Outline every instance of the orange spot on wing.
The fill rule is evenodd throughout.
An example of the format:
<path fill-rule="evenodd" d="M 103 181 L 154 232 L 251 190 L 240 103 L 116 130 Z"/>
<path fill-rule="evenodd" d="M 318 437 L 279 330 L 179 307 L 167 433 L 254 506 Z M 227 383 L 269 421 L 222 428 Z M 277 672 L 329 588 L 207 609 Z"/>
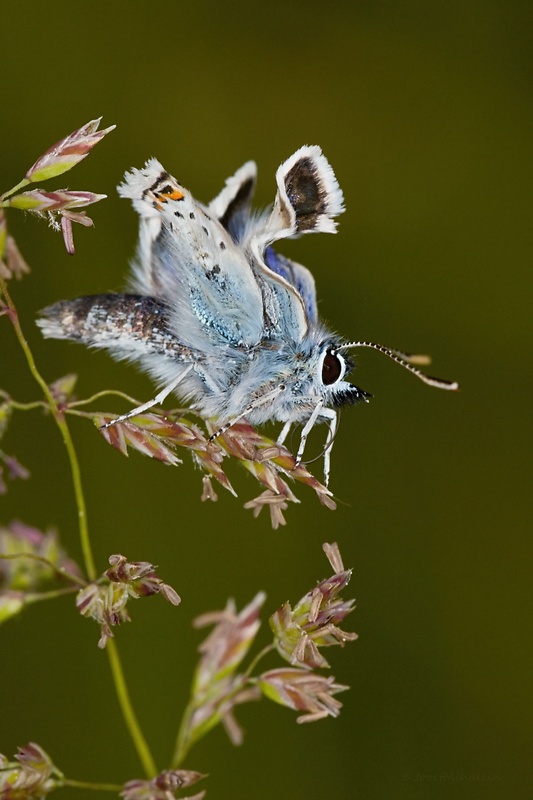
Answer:
<path fill-rule="evenodd" d="M 184 194 L 180 192 L 180 191 L 176 189 L 172 189 L 171 191 L 168 191 L 157 194 L 157 198 L 160 202 L 164 203 L 168 200 L 173 200 L 178 201 L 184 198 Z"/>

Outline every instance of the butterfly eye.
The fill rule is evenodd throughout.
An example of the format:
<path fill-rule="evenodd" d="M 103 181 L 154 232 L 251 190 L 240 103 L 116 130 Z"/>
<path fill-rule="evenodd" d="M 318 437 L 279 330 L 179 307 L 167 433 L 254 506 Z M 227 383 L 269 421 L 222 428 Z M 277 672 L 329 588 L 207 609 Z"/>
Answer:
<path fill-rule="evenodd" d="M 343 358 L 338 356 L 334 350 L 330 349 L 325 352 L 322 364 L 322 383 L 327 386 L 335 383 L 343 376 L 345 369 L 345 363 Z"/>

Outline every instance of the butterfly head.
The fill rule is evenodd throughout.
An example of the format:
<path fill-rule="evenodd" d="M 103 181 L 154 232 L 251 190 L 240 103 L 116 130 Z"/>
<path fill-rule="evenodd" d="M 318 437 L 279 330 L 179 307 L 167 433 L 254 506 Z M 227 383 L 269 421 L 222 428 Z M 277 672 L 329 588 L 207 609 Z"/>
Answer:
<path fill-rule="evenodd" d="M 354 363 L 352 359 L 343 353 L 338 345 L 330 341 L 321 344 L 318 358 L 316 379 L 321 393 L 324 399 L 325 405 L 338 407 L 363 401 L 367 402 L 372 395 L 345 380 L 345 376 L 353 369 Z"/>

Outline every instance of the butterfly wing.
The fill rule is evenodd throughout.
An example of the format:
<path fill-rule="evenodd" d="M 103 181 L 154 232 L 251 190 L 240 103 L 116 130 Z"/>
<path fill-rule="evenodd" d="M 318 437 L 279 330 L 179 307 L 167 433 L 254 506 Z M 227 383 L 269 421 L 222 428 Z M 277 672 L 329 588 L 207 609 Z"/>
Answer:
<path fill-rule="evenodd" d="M 249 161 L 242 166 L 234 175 L 227 179 L 225 186 L 219 194 L 208 206 L 210 212 L 230 234 L 235 242 L 241 241 L 249 225 L 251 214 L 251 205 L 256 184 L 257 168 L 255 162 Z"/>
<path fill-rule="evenodd" d="M 315 281 L 312 274 L 309 269 L 279 253 L 270 246 L 265 249 L 264 260 L 267 267 L 273 272 L 289 283 L 297 292 L 302 300 L 307 320 L 309 324 L 313 325 L 318 323 L 318 314 Z"/>
<path fill-rule="evenodd" d="M 150 159 L 142 170 L 131 170 L 118 190 L 121 196 L 130 198 L 140 217 L 140 236 L 137 260 L 134 269 L 133 288 L 138 292 L 162 299 L 171 308 L 171 324 L 177 338 L 185 345 L 209 353 L 214 347 L 221 356 L 220 346 L 250 347 L 261 341 L 263 326 L 263 304 L 261 292 L 246 255 L 217 217 L 223 203 L 221 198 L 212 211 L 196 201 L 155 159 Z M 234 220 L 242 218 L 242 203 L 238 214 L 238 192 L 233 196 Z M 226 207 L 230 206 L 228 189 Z"/>
<path fill-rule="evenodd" d="M 279 239 L 294 238 L 306 233 L 323 232 L 336 233 L 335 217 L 344 211 L 342 192 L 331 167 L 318 146 L 304 146 L 297 151 L 279 167 L 276 173 L 277 189 L 276 199 L 270 216 L 257 222 L 251 229 L 246 245 L 250 252 L 262 291 L 265 309 L 273 327 L 284 326 L 284 334 L 299 342 L 309 330 L 309 326 L 317 324 L 318 320 L 314 279 L 306 268 L 276 253 L 270 245 Z"/>
<path fill-rule="evenodd" d="M 266 240 L 265 245 L 280 238 L 295 237 L 305 233 L 323 232 L 336 233 L 335 217 L 344 212 L 343 195 L 332 168 L 319 147 L 305 145 L 297 151 L 277 169 L 276 178 L 278 190 L 274 206 L 264 236 Z"/>

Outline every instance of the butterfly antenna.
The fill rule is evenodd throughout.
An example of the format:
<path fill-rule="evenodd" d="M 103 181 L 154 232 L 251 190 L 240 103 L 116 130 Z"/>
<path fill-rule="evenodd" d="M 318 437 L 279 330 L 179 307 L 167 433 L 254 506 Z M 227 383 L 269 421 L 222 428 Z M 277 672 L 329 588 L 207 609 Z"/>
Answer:
<path fill-rule="evenodd" d="M 407 354 L 397 350 L 391 349 L 377 343 L 362 341 L 345 343 L 336 349 L 341 350 L 362 347 L 370 348 L 380 352 L 387 356 L 428 385 L 441 389 L 455 391 L 459 390 L 459 384 L 454 381 L 449 381 L 433 377 L 426 374 L 417 368 L 414 364 L 429 363 L 430 359 L 426 356 Z"/>

